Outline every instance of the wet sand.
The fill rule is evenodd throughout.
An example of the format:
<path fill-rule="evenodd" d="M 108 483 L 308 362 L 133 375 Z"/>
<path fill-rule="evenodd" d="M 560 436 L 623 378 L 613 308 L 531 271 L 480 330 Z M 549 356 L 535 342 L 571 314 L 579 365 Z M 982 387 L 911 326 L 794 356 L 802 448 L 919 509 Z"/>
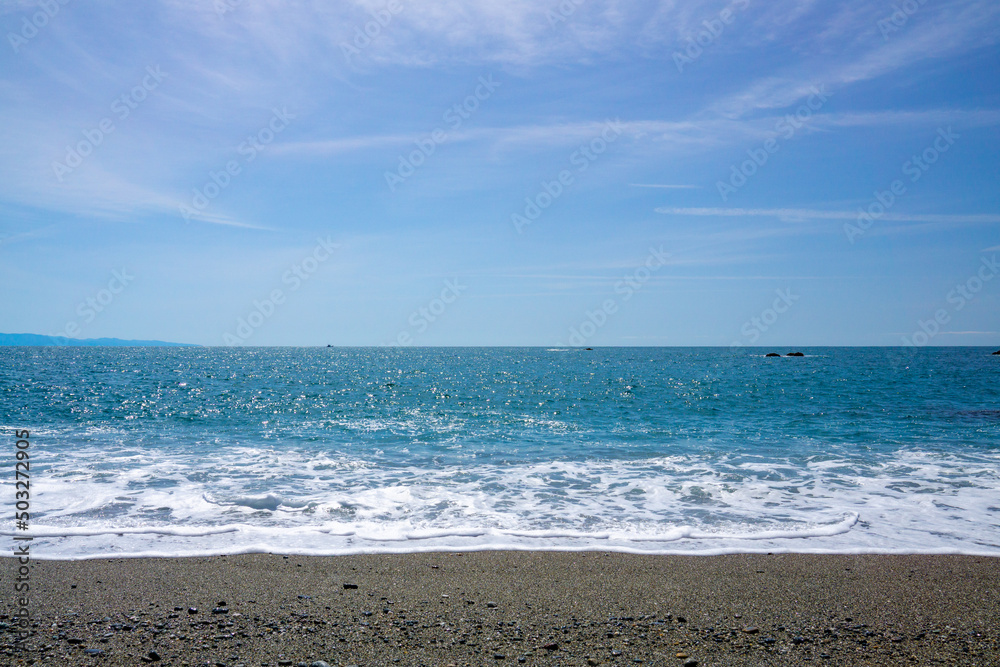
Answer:
<path fill-rule="evenodd" d="M 21 649 L 15 648 L 15 558 L 0 560 L 5 592 L 0 601 L 4 631 L 0 636 L 0 664 L 235 666 L 356 665 L 895 665 L 920 664 L 1000 665 L 1000 558 L 964 556 L 847 556 L 813 555 L 642 556 L 614 553 L 477 552 L 327 557 L 255 555 L 204 558 L 37 561 L 31 565 L 29 608 L 33 633 Z"/>

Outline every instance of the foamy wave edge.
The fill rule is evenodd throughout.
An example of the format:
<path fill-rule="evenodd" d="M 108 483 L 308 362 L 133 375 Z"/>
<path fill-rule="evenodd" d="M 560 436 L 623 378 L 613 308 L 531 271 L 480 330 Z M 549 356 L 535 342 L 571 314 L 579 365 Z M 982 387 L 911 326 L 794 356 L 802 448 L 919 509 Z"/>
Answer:
<path fill-rule="evenodd" d="M 0 536 L 38 539 L 115 536 L 196 538 L 239 533 L 248 538 L 235 544 L 178 544 L 173 548 L 149 549 L 149 544 L 135 544 L 123 551 L 96 551 L 83 546 L 78 552 L 64 544 L 56 549 L 61 553 L 47 556 L 47 546 L 40 543 L 31 556 L 39 560 L 89 560 L 96 559 L 198 557 L 250 554 L 325 556 L 443 552 L 506 551 L 583 552 L 603 551 L 646 555 L 718 555 L 742 553 L 863 554 L 905 554 L 999 556 L 1000 552 L 987 550 L 940 547 L 922 549 L 842 545 L 834 548 L 809 545 L 808 538 L 827 538 L 847 534 L 862 520 L 858 513 L 850 512 L 835 522 L 788 530 L 765 530 L 737 533 L 708 531 L 681 526 L 659 535 L 638 535 L 607 531 L 595 532 L 567 530 L 508 530 L 492 528 L 416 529 L 389 534 L 367 528 L 342 526 L 287 529 L 262 536 L 260 528 L 241 524 L 196 528 L 192 527 L 72 528 L 45 526 L 34 527 L 30 532 L 0 531 Z M 287 545 L 291 535 L 351 538 L 348 543 L 319 548 Z M 763 539 L 780 543 L 758 546 Z"/>

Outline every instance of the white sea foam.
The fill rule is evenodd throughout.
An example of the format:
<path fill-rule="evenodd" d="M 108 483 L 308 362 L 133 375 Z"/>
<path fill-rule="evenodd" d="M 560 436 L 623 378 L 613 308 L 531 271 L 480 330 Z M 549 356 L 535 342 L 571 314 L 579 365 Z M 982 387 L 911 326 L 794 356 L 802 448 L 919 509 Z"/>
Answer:
<path fill-rule="evenodd" d="M 809 552 L 814 553 L 1000 553 L 1000 454 L 948 455 L 912 450 L 889 456 L 852 459 L 814 456 L 797 460 L 725 455 L 669 456 L 631 460 L 554 461 L 526 464 L 391 468 L 343 455 L 244 447 L 217 450 L 209 463 L 193 464 L 188 454 L 148 453 L 124 447 L 115 452 L 85 445 L 51 458 L 33 477 L 32 522 L 33 554 L 45 558 L 241 553 L 249 551 L 320 554 L 492 549 L 614 550 L 641 553 Z"/>

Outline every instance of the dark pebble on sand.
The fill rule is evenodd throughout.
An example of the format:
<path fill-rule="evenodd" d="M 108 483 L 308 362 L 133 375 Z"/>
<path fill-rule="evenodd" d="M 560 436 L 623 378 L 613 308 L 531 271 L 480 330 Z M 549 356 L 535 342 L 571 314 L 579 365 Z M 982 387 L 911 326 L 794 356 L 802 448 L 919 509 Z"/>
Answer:
<path fill-rule="evenodd" d="M 319 661 L 315 661 L 310 664 L 309 667 L 330 667 L 328 663 L 324 661 L 320 660 Z"/>
<path fill-rule="evenodd" d="M 500 653 L 493 654 L 493 658 L 497 660 L 503 660 L 505 659 L 505 655 Z"/>
<path fill-rule="evenodd" d="M 543 648 L 549 651 L 554 651 L 558 649 L 560 645 L 556 642 L 551 642 L 543 645 L 542 648 Z"/>
<path fill-rule="evenodd" d="M 198 613 L 198 609 L 195 607 L 189 607 L 187 611 L 189 615 L 194 615 Z"/>
<path fill-rule="evenodd" d="M 344 583 L 342 588 L 350 590 L 357 589 L 358 589 L 358 585 L 354 583 Z"/>
<path fill-rule="evenodd" d="M 70 638 L 66 641 L 72 645 L 79 645 L 84 643 L 84 640 L 80 638 Z"/>
<path fill-rule="evenodd" d="M 101 649 L 89 648 L 91 649 L 85 649 L 84 652 L 85 654 L 93 656 L 100 656 L 104 654 L 104 651 Z"/>
<path fill-rule="evenodd" d="M 755 634 L 759 632 L 758 628 L 754 626 L 750 626 L 743 628 L 743 632 L 749 634 Z"/>
<path fill-rule="evenodd" d="M 696 667 L 700 664 L 697 660 L 693 659 L 689 659 L 683 663 L 683 667 Z"/>
<path fill-rule="evenodd" d="M 217 608 L 213 608 L 212 613 L 215 614 L 227 614 L 229 613 L 229 609 L 224 607 L 215 607 Z"/>

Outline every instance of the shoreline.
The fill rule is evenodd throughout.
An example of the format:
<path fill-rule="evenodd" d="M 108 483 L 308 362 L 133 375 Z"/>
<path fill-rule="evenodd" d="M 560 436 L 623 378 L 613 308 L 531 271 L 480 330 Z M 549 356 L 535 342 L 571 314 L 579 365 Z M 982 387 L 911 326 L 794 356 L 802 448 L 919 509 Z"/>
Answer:
<path fill-rule="evenodd" d="M 108 558 L 74 561 L 33 561 L 29 604 L 34 634 L 18 652 L 13 626 L 0 635 L 0 655 L 5 664 L 136 665 L 292 666 L 322 661 L 330 665 L 638 665 L 765 665 L 1000 664 L 1000 557 L 947 555 L 875 555 L 749 554 L 706 556 L 639 555 L 616 552 L 471 551 L 341 556 L 247 555 L 173 558 Z M 11 584 L 0 600 L 0 622 L 8 624 L 18 604 Z M 0 576 L 11 583 L 18 564 L 13 557 L 0 563 Z"/>

